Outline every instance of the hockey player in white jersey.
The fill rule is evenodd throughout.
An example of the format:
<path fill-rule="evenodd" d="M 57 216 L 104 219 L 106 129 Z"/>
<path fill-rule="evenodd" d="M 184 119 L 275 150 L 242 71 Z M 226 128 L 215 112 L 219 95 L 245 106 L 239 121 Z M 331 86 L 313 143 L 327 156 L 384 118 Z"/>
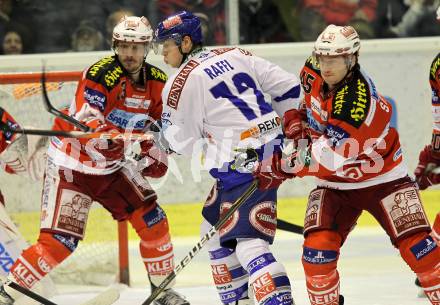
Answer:
<path fill-rule="evenodd" d="M 203 235 L 248 188 L 255 178 L 246 168 L 252 164 L 240 164 L 240 150 L 254 153 L 256 160 L 280 150 L 282 139 L 281 120 L 288 109 L 299 106 L 301 87 L 296 76 L 285 71 L 279 67 L 240 48 L 222 48 L 207 50 L 203 45 L 199 19 L 190 12 L 182 11 L 171 16 L 159 23 L 155 34 L 156 50 L 162 54 L 166 63 L 179 70 L 167 81 L 162 93 L 163 107 L 162 120 L 163 134 L 171 151 L 198 159 L 201 154 L 202 165 L 216 180 L 202 211 L 204 221 L 200 229 Z M 208 244 L 213 278 L 223 304 L 254 304 L 253 295 L 259 305 L 294 305 L 289 281 L 284 266 L 276 260 L 269 248 L 274 239 L 277 219 L 276 212 L 277 188 L 267 189 L 261 186 L 239 209 Z M 248 291 L 248 284 L 253 292 Z"/>

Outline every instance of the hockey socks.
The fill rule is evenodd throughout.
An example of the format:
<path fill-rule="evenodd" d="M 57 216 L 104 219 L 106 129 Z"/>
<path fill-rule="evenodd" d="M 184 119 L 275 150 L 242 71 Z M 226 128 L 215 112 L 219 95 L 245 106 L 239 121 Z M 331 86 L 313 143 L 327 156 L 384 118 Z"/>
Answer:
<path fill-rule="evenodd" d="M 292 305 L 294 302 L 291 293 L 291 286 L 284 267 L 281 263 L 277 262 L 273 255 L 269 250 L 267 242 L 260 239 L 239 239 L 236 248 L 237 256 L 242 266 L 246 266 L 249 276 L 249 284 L 259 305 Z"/>
<path fill-rule="evenodd" d="M 54 268 L 71 254 L 76 247 L 77 243 L 76 240 L 72 240 L 60 235 L 41 232 L 37 243 L 26 249 L 13 265 L 10 272 L 9 278 L 20 285 L 27 288 L 31 288 Z M 16 299 L 21 295 L 17 292 L 9 287 L 5 287 L 6 292 L 13 298 Z"/>
<path fill-rule="evenodd" d="M 310 302 L 311 305 L 339 305 L 340 286 L 339 277 L 337 270 L 337 263 L 339 255 L 339 247 L 341 243 L 341 238 L 338 233 L 331 231 L 324 230 L 310 233 L 309 233 L 304 241 L 302 262 L 306 277 L 306 284 Z"/>

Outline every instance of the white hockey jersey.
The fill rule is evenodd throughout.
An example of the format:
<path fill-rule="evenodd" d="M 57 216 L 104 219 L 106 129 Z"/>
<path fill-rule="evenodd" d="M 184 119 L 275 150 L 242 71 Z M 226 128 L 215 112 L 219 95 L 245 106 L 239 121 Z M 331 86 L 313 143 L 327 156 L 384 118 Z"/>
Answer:
<path fill-rule="evenodd" d="M 165 136 L 172 150 L 180 154 L 199 158 L 202 152 L 202 167 L 209 170 L 214 177 L 223 180 L 233 180 L 238 184 L 237 172 L 231 171 L 230 166 L 237 148 L 250 148 L 259 149 L 260 156 L 263 149 L 265 154 L 273 153 L 273 145 L 281 144 L 282 127 L 281 118 L 288 109 L 299 108 L 301 96 L 301 87 L 297 77 L 264 59 L 254 56 L 249 52 L 239 48 L 222 48 L 209 51 L 204 49 L 192 55 L 167 82 L 162 93 L 163 106 L 162 121 Z"/>

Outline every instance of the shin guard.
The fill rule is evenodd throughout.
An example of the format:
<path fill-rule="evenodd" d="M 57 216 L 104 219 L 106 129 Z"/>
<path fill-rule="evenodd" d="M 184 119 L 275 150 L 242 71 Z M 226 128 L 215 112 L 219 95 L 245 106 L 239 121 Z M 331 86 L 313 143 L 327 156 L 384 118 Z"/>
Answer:
<path fill-rule="evenodd" d="M 277 262 L 273 255 L 270 251 L 268 242 L 258 239 L 239 239 L 236 248 L 237 256 L 242 266 L 245 266 L 249 274 L 249 282 L 255 297 L 259 305 L 292 305 L 294 302 L 291 293 L 291 286 L 284 267 L 281 263 Z"/>
<path fill-rule="evenodd" d="M 337 269 L 337 263 L 339 255 L 339 250 L 341 243 L 341 236 L 337 233 L 332 231 L 322 230 L 324 231 L 313 232 L 308 234 L 304 242 L 302 262 L 306 278 L 306 284 L 310 302 L 311 305 L 339 305 L 340 288 L 339 275 Z"/>
<path fill-rule="evenodd" d="M 209 254 L 213 279 L 217 289 L 220 299 L 223 304 L 237 304 L 244 303 L 241 300 L 248 297 L 248 281 L 249 279 L 247 271 L 243 268 L 237 258 L 235 250 L 227 248 L 221 247 L 220 244 L 218 233 L 217 233 L 208 241 L 207 246 Z M 201 226 L 201 236 L 205 235 L 212 226 L 206 221 L 204 221 Z"/>
<path fill-rule="evenodd" d="M 21 256 L 19 257 L 11 268 L 9 278 L 20 285 L 30 289 L 45 276 L 55 267 L 70 255 L 75 249 L 77 245 L 77 240 L 73 238 L 69 238 L 55 234 L 42 232 L 39 237 L 37 243 L 24 250 Z M 17 292 L 9 287 L 5 287 L 8 293 L 15 299 L 18 297 Z"/>
<path fill-rule="evenodd" d="M 174 254 L 170 236 L 168 223 L 165 212 L 163 210 L 159 205 L 156 204 L 152 207 L 142 207 L 135 210 L 132 214 L 129 220 L 140 238 L 140 253 L 151 282 L 157 287 L 162 282 L 164 278 L 172 272 L 174 268 Z M 170 287 L 174 284 L 174 280 L 170 286 Z"/>
<path fill-rule="evenodd" d="M 398 246 L 402 257 L 410 267 L 416 274 L 424 291 L 431 303 L 431 304 L 440 305 L 440 249 L 433 237 L 426 232 L 420 232 L 410 236 L 399 242 Z"/>

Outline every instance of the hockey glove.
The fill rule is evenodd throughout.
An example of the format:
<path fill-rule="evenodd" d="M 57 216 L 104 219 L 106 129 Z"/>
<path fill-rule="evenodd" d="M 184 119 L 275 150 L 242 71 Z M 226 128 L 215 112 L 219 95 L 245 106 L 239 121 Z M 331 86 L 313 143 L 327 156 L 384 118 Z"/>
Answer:
<path fill-rule="evenodd" d="M 283 127 L 284 133 L 286 138 L 293 140 L 296 142 L 301 139 L 305 139 L 309 137 L 308 136 L 306 125 L 307 118 L 306 113 L 300 110 L 295 109 L 291 109 L 286 111 L 283 117 Z"/>
<path fill-rule="evenodd" d="M 440 158 L 433 154 L 431 147 L 431 145 L 426 145 L 419 155 L 419 162 L 416 169 L 414 173 L 418 184 L 420 189 L 423 190 L 427 188 L 432 185 L 439 184 L 440 182 Z"/>
<path fill-rule="evenodd" d="M 168 169 L 167 162 L 167 154 L 163 151 L 151 141 L 144 141 L 140 143 L 141 151 L 140 155 L 139 155 L 134 158 L 141 163 L 140 166 L 142 168 L 141 172 L 142 176 L 146 177 L 159 178 L 165 175 Z"/>
<path fill-rule="evenodd" d="M 92 158 L 96 161 L 118 161 L 124 159 L 124 140 L 111 140 L 95 138 L 87 141 L 85 145 L 85 149 Z M 119 132 L 116 128 L 107 124 L 102 123 L 100 119 L 96 118 L 88 121 L 85 121 L 86 125 L 92 128 L 96 132 Z M 84 140 L 80 139 L 80 143 Z"/>
<path fill-rule="evenodd" d="M 172 153 L 173 152 L 167 140 L 166 140 L 163 132 L 164 130 L 162 126 L 162 121 L 160 120 L 156 120 L 158 121 L 152 122 L 149 126 L 149 130 L 147 131 L 153 134 L 155 143 L 160 149 L 168 154 Z"/>

